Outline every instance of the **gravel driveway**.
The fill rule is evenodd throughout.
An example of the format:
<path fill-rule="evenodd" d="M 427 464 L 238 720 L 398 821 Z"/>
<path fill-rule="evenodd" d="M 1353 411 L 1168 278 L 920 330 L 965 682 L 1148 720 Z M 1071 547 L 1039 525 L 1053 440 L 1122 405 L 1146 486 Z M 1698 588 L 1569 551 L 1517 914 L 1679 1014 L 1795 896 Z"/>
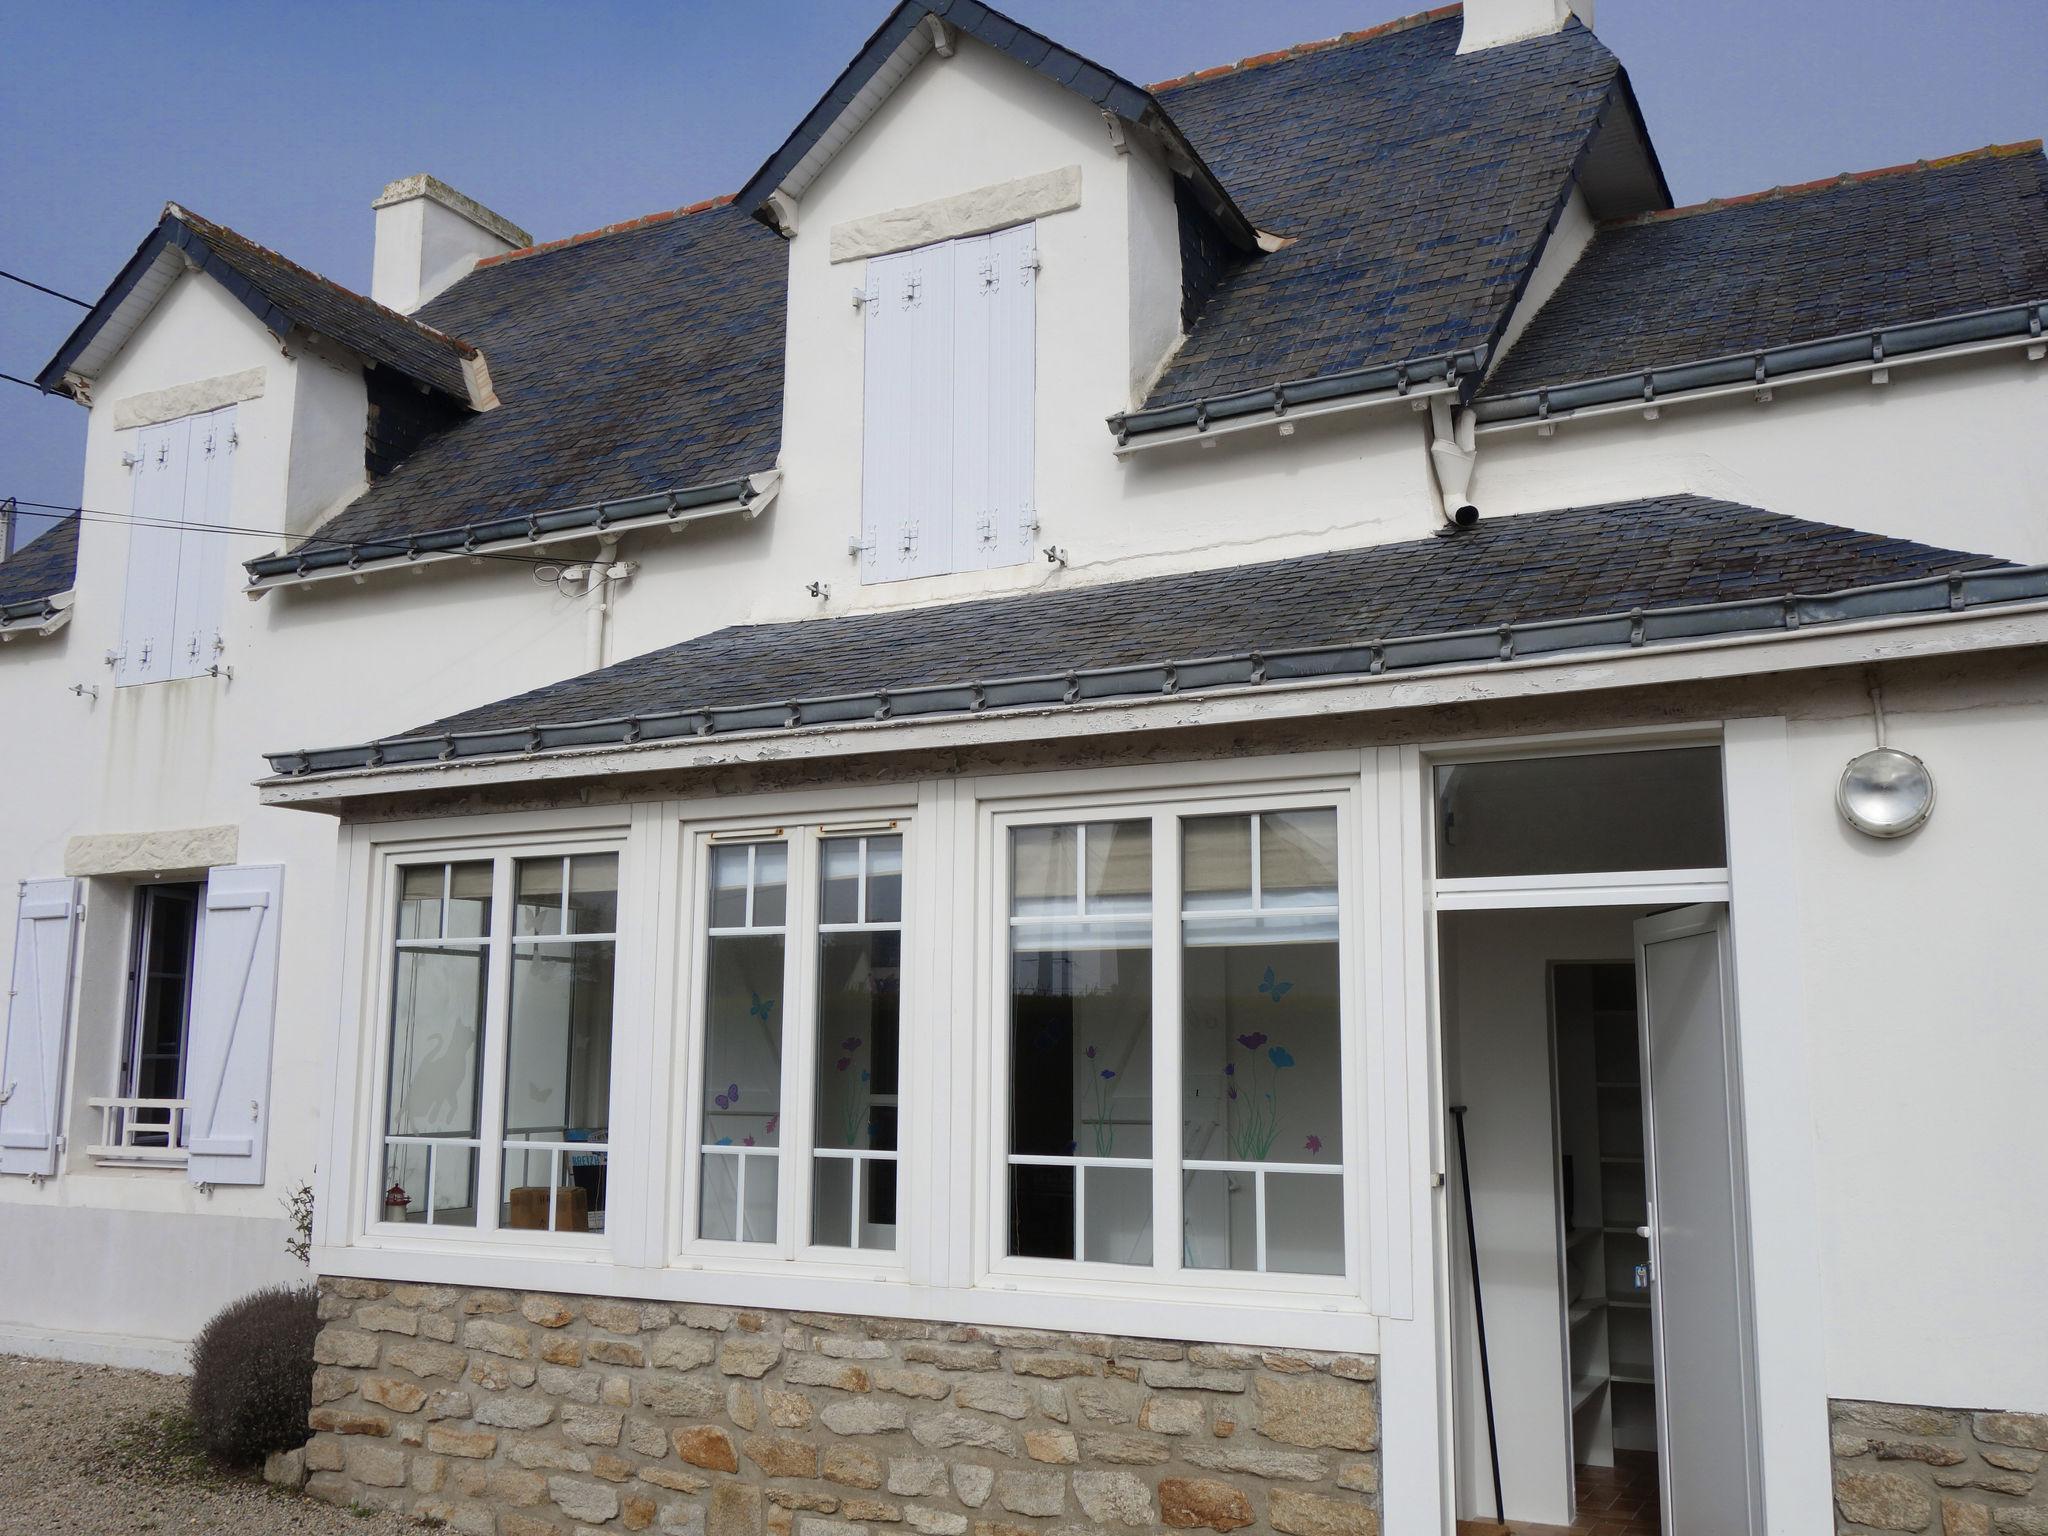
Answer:
<path fill-rule="evenodd" d="M 164 1431 L 164 1418 L 184 1406 L 186 1381 L 147 1373 L 0 1356 L 0 1532 L 7 1536 L 129 1536 L 133 1533 L 217 1533 L 221 1536 L 262 1536 L 274 1532 L 329 1536 L 418 1536 L 419 1525 L 387 1514 L 360 1516 L 219 1472 Z"/>

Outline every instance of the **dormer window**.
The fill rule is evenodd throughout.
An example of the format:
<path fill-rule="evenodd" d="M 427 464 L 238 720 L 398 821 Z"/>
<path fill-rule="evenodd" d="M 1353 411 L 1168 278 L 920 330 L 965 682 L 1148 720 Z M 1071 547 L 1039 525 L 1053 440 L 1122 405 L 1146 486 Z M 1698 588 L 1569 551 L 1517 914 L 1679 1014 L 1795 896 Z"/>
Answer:
<path fill-rule="evenodd" d="M 861 297 L 866 329 L 861 545 L 863 582 L 883 582 L 1022 563 L 1032 553 L 1035 384 L 1035 225 L 1027 224 L 985 235 L 956 239 L 868 260 Z"/>

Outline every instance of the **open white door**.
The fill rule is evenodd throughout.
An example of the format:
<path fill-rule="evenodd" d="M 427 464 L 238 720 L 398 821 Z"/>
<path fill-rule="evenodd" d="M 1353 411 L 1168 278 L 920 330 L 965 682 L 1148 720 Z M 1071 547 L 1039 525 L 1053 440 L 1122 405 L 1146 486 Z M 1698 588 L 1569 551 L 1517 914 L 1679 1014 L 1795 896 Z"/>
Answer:
<path fill-rule="evenodd" d="M 1752 1536 L 1761 1529 L 1744 1169 L 1740 1152 L 1740 1095 L 1727 909 L 1708 903 L 1640 919 L 1634 927 L 1645 1104 L 1648 1212 L 1663 1525 L 1666 1536 Z"/>

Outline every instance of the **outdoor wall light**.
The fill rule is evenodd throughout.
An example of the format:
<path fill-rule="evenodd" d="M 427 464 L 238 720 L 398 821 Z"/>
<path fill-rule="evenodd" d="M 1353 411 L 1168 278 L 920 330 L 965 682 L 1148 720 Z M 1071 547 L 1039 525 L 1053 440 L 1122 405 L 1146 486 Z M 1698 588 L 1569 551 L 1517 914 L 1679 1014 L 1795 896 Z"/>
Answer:
<path fill-rule="evenodd" d="M 1919 757 L 1885 745 L 1885 720 L 1880 690 L 1871 689 L 1879 745 L 1852 758 L 1843 769 L 1836 789 L 1836 805 L 1841 816 L 1854 829 L 1873 838 L 1895 839 L 1915 831 L 1928 820 L 1933 808 L 1935 792 L 1931 773 Z"/>

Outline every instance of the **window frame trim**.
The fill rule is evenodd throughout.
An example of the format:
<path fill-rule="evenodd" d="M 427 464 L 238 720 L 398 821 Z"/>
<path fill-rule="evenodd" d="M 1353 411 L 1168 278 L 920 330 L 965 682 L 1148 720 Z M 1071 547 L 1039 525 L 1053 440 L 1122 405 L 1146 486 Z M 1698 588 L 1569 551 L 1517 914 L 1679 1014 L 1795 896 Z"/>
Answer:
<path fill-rule="evenodd" d="M 356 1229 L 363 1246 L 485 1248 L 494 1253 L 524 1252 L 536 1257 L 614 1260 L 631 1249 L 631 1240 L 619 1242 L 618 1222 L 638 1223 L 638 1190 L 629 1184 L 626 1200 L 618 1200 L 610 1151 L 620 1138 L 607 1140 L 607 1225 L 602 1233 L 546 1231 L 530 1235 L 498 1225 L 504 1143 L 506 1061 L 509 1048 L 514 872 L 519 860 L 609 853 L 617 857 L 619 918 L 613 938 L 614 962 L 612 1079 L 609 1090 L 614 1128 L 620 1101 L 622 979 L 630 974 L 631 925 L 623 921 L 633 870 L 633 841 L 626 826 L 613 824 L 582 828 L 560 825 L 544 830 L 506 829 L 374 845 L 371 851 L 373 901 L 367 931 L 376 947 L 375 967 L 367 968 L 368 1082 L 365 1153 Z M 397 956 L 409 944 L 413 949 L 475 946 L 486 961 L 477 1136 L 477 1150 L 477 1222 L 471 1226 L 387 1221 L 381 1216 L 393 1039 Z M 397 936 L 401 881 L 407 866 L 488 862 L 492 870 L 492 932 L 452 942 L 402 941 Z"/>
<path fill-rule="evenodd" d="M 912 1208 L 909 1173 L 915 1150 L 930 1132 L 922 1125 L 929 1096 L 912 1064 L 921 1048 L 916 902 L 921 889 L 921 826 L 915 800 L 861 801 L 843 809 L 831 795 L 794 799 L 791 811 L 694 820 L 686 807 L 672 807 L 681 835 L 677 896 L 677 975 L 672 1016 L 677 1059 L 669 1076 L 668 1170 L 678 1181 L 666 1205 L 665 1265 L 674 1268 L 787 1274 L 794 1267 L 816 1277 L 910 1282 L 922 1242 L 904 1213 Z M 902 839 L 898 1038 L 897 1242 L 892 1249 L 839 1248 L 810 1241 L 815 1198 L 817 942 L 823 932 L 819 844 L 827 838 L 895 835 Z M 777 1237 L 770 1243 L 700 1237 L 708 970 L 710 849 L 778 841 L 788 849 L 784 922 L 784 1001 L 778 1144 Z"/>
<path fill-rule="evenodd" d="M 976 1119 L 982 1135 L 974 1153 L 980 1196 L 974 1223 L 974 1284 L 1001 1289 L 1031 1287 L 1241 1304 L 1247 1293 L 1281 1294 L 1298 1303 L 1320 1300 L 1350 1310 L 1366 1311 L 1369 1255 L 1364 1245 L 1372 1174 L 1365 1139 L 1365 1059 L 1372 1020 L 1363 916 L 1368 883 L 1378 877 L 1364 858 L 1368 807 L 1354 754 L 1347 770 L 1279 774 L 1247 784 L 1219 780 L 1214 762 L 1185 766 L 1207 772 L 1177 774 L 1124 789 L 1068 787 L 1013 798 L 986 797 L 976 803 L 977 950 L 982 960 L 973 1035 L 987 1062 L 976 1086 Z M 1161 1246 L 1157 1234 L 1181 1227 L 1184 1149 L 1162 1158 L 1157 1140 L 1162 1081 L 1177 1124 L 1182 1093 L 1182 904 L 1179 836 L 1158 835 L 1190 816 L 1243 815 L 1277 810 L 1333 808 L 1337 817 L 1342 1156 L 1345 1272 L 1332 1276 L 1183 1268 L 1178 1246 Z M 1024 1258 L 1007 1254 L 1009 1135 L 1010 831 L 1012 827 L 1144 819 L 1152 826 L 1152 1049 L 1154 1148 L 1152 1157 L 1154 1257 L 1151 1266 Z"/>

